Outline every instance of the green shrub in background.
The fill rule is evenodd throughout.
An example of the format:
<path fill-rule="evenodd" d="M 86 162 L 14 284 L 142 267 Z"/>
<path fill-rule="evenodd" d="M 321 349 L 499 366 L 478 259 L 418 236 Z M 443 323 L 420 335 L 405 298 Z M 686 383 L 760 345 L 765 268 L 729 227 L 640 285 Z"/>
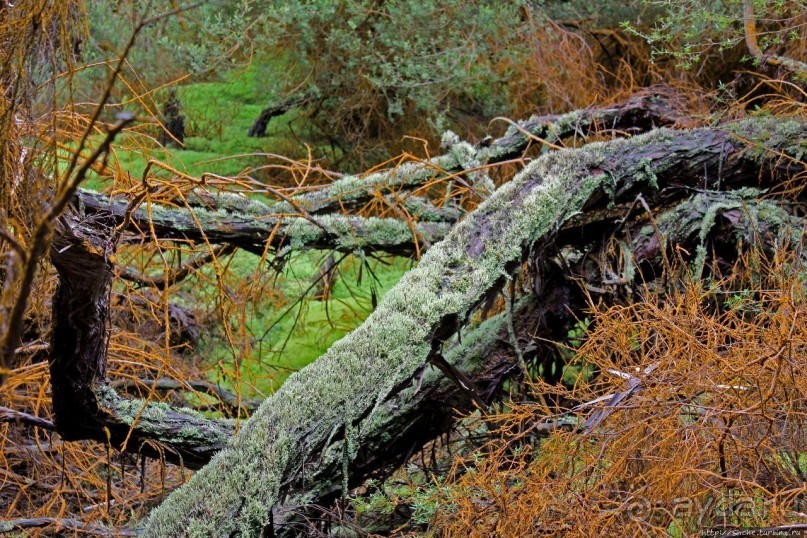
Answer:
<path fill-rule="evenodd" d="M 720 0 L 704 2 L 700 0 L 644 0 L 645 4 L 654 8 L 661 14 L 653 28 L 647 31 L 627 22 L 623 22 L 623 27 L 634 33 L 643 37 L 653 46 L 652 56 L 672 56 L 682 68 L 688 69 L 701 62 L 704 56 L 715 51 L 723 51 L 744 45 L 745 36 L 744 21 L 744 9 L 749 7 L 760 30 L 759 45 L 763 52 L 775 54 L 789 54 L 793 48 L 803 47 L 805 15 L 807 11 L 807 3 L 803 0 Z M 752 59 L 747 54 L 745 60 Z"/>
<path fill-rule="evenodd" d="M 260 12 L 260 31 L 256 32 L 256 49 L 282 51 L 287 65 L 280 92 L 286 100 L 305 100 L 310 118 L 324 135 L 343 150 L 376 139 L 390 140 L 389 131 L 440 133 L 460 114 L 467 112 L 490 117 L 508 110 L 507 82 L 518 56 L 529 54 L 529 44 L 518 38 L 518 28 L 529 20 L 525 13 L 534 9 L 526 1 L 494 2 L 474 0 L 297 0 L 270 3 Z M 267 85 L 278 84 L 278 80 L 267 80 Z"/>
<path fill-rule="evenodd" d="M 192 81 L 225 78 L 232 64 L 244 59 L 243 51 L 250 51 L 248 27 L 253 17 L 249 12 L 251 1 L 210 1 L 162 19 L 143 28 L 137 38 L 137 44 L 127 56 L 127 68 L 123 73 L 131 81 L 147 81 L 148 88 L 133 88 L 137 91 L 149 90 L 189 76 Z M 123 50 L 138 23 L 144 19 L 143 2 L 111 0 L 92 0 L 85 3 L 89 34 L 86 42 L 77 43 L 76 52 L 83 64 L 98 66 L 80 71 L 74 85 L 79 94 L 90 99 L 98 94 L 98 88 L 106 82 L 109 69 L 102 63 L 115 61 Z M 122 100 L 132 93 L 122 85 L 114 89 Z M 173 11 L 172 3 L 165 2 L 163 8 L 165 12 Z M 153 8 L 148 17 L 156 16 Z"/>

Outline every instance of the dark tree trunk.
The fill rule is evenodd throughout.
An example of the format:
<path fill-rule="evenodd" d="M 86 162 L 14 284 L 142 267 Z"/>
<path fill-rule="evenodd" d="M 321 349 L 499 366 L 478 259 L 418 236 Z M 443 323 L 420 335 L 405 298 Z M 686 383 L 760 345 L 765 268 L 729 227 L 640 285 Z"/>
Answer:
<path fill-rule="evenodd" d="M 71 216 L 61 218 L 51 251 L 51 260 L 59 274 L 59 285 L 53 303 L 53 331 L 50 360 L 50 368 L 56 429 L 64 440 L 93 439 L 103 443 L 110 442 L 113 447 L 156 457 L 160 456 L 152 441 L 162 444 L 167 461 L 195 468 L 203 465 L 226 444 L 234 430 L 231 421 L 209 419 L 199 415 L 174 411 L 163 404 L 121 399 L 107 383 L 106 374 L 110 297 L 115 249 L 110 238 L 114 229 L 102 219 L 81 222 Z"/>
<path fill-rule="evenodd" d="M 166 147 L 170 146 L 184 147 L 185 133 L 185 118 L 181 113 L 181 106 L 175 91 L 171 90 L 169 98 L 164 107 L 163 112 L 163 125 L 164 129 L 161 133 L 160 138 L 160 144 Z"/>
<path fill-rule="evenodd" d="M 310 98 L 299 98 L 295 99 L 291 99 L 277 106 L 273 106 L 263 109 L 251 127 L 248 132 L 248 136 L 261 138 L 266 136 L 266 131 L 270 121 L 274 118 L 283 115 L 291 109 L 305 104 L 310 101 Z"/>

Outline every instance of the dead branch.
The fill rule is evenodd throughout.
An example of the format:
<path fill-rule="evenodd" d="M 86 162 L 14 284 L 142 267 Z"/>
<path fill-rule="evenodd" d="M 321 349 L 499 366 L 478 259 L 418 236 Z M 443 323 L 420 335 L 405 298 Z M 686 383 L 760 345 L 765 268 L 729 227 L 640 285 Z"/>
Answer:
<path fill-rule="evenodd" d="M 202 242 L 205 238 L 211 243 L 231 245 L 259 255 L 265 253 L 267 241 L 272 250 L 287 248 L 298 250 L 331 250 L 349 252 L 359 249 L 369 252 L 383 252 L 407 256 L 417 251 L 416 244 L 424 242 L 433 243 L 444 237 L 453 224 L 442 222 L 420 222 L 410 225 L 398 219 L 348 216 L 340 214 L 316 216 L 317 226 L 305 217 L 296 216 L 295 210 L 284 216 L 200 210 L 193 211 L 152 205 L 150 209 L 141 207 L 133 211 L 128 222 L 129 231 L 135 233 L 153 229 L 159 239 L 183 239 Z M 126 222 L 127 201 L 87 191 L 79 193 L 81 207 L 87 217 L 97 215 L 101 218 L 109 219 L 117 225 Z"/>
<path fill-rule="evenodd" d="M 0 406 L 0 423 L 8 422 L 13 423 L 30 425 L 48 430 L 54 430 L 55 427 L 52 421 L 27 413 Z"/>
<path fill-rule="evenodd" d="M 173 391 L 193 391 L 214 396 L 226 407 L 231 416 L 242 416 L 257 409 L 263 399 L 245 399 L 219 386 L 209 382 L 200 380 L 184 380 L 180 381 L 168 378 L 158 379 L 116 380 L 110 383 L 113 388 L 130 392 L 134 389 L 140 388 L 162 392 Z M 210 410 L 214 410 L 219 406 L 211 406 Z"/>
<path fill-rule="evenodd" d="M 163 457 L 168 461 L 194 468 L 201 466 L 226 444 L 233 430 L 233 422 L 226 420 L 209 419 L 188 409 L 174 410 L 164 404 L 141 400 L 126 400 L 119 397 L 106 381 L 109 307 L 114 258 L 114 246 L 111 240 L 114 229 L 98 221 L 82 222 L 72 216 L 62 218 L 51 248 L 51 260 L 60 275 L 60 282 L 53 304 L 53 331 L 51 353 L 49 358 L 56 430 L 66 440 L 90 439 L 110 444 L 117 449 Z"/>
<path fill-rule="evenodd" d="M 139 533 L 133 530 L 118 528 L 111 528 L 67 518 L 39 517 L 38 518 L 18 519 L 4 521 L 0 521 L 0 533 L 6 533 L 29 529 L 49 527 L 54 527 L 54 530 L 69 530 L 98 535 L 111 536 L 137 536 Z"/>

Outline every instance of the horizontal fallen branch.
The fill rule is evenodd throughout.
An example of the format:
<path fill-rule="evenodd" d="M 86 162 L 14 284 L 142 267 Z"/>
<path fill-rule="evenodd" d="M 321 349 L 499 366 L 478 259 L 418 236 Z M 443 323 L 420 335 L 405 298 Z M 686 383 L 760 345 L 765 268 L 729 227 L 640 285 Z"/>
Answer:
<path fill-rule="evenodd" d="M 5 533 L 23 531 L 26 529 L 45 528 L 51 528 L 55 531 L 63 531 L 68 530 L 83 533 L 107 536 L 136 536 L 140 534 L 139 532 L 132 530 L 120 528 L 111 528 L 67 518 L 39 517 L 37 518 L 31 518 L 0 521 L 0 533 Z"/>
<path fill-rule="evenodd" d="M 587 109 L 560 115 L 537 116 L 515 124 L 502 137 L 476 147 L 458 140 L 450 144 L 447 153 L 424 162 L 404 163 L 393 169 L 361 176 L 344 176 L 326 187 L 294 196 L 295 202 L 313 215 L 354 209 L 380 195 L 414 189 L 442 176 L 454 175 L 521 156 L 527 148 L 539 139 L 552 143 L 571 136 L 583 137 L 601 130 L 630 131 L 634 134 L 674 123 L 679 119 L 670 90 L 652 89 L 645 93 L 634 97 L 622 104 L 612 107 Z M 274 213 L 294 213 L 294 206 L 281 202 L 271 206 Z"/>
<path fill-rule="evenodd" d="M 129 391 L 139 388 L 161 392 L 176 391 L 189 391 L 207 394 L 216 397 L 226 408 L 230 416 L 240 416 L 253 411 L 262 403 L 263 399 L 253 399 L 241 398 L 237 395 L 219 386 L 209 382 L 200 380 L 178 380 L 166 378 L 158 379 L 116 380 L 110 383 L 113 389 Z M 212 406 L 210 410 L 215 410 L 219 406 Z"/>
<path fill-rule="evenodd" d="M 442 238 L 451 227 L 452 223 L 430 222 L 407 223 L 399 219 L 387 218 L 345 216 L 340 214 L 315 216 L 316 222 L 294 214 L 283 216 L 269 216 L 245 213 L 231 213 L 224 210 L 210 211 L 202 208 L 193 210 L 153 205 L 134 210 L 128 222 L 128 231 L 137 233 L 152 232 L 160 239 L 179 239 L 235 246 L 261 256 L 267 249 L 276 250 L 286 248 L 296 250 L 320 249 L 350 252 L 359 249 L 369 252 L 383 252 L 407 256 L 417 251 L 419 245 L 430 244 Z M 99 215 L 115 225 L 124 223 L 127 213 L 128 201 L 83 190 L 80 194 L 81 208 L 86 216 Z"/>
<path fill-rule="evenodd" d="M 0 423 L 13 423 L 29 425 L 49 430 L 54 430 L 55 427 L 52 421 L 27 413 L 21 411 L 17 411 L 6 407 L 0 407 Z"/>

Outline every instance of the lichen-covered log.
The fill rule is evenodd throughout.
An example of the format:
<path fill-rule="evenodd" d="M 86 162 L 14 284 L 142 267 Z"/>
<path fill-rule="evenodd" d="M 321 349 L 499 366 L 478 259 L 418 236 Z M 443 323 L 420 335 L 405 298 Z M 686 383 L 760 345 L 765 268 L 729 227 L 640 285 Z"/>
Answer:
<path fill-rule="evenodd" d="M 165 404 L 119 397 L 106 378 L 109 310 L 115 251 L 111 238 L 114 215 L 106 214 L 106 219 L 80 220 L 71 214 L 61 221 L 52 245 L 51 259 L 59 274 L 60 280 L 53 307 L 54 329 L 50 362 L 56 430 L 67 441 L 89 439 L 110 444 L 117 449 L 157 456 L 160 447 L 167 462 L 198 469 L 227 444 L 234 431 L 234 421 L 207 418 L 189 409 L 177 409 Z M 403 454 L 446 430 L 451 421 L 453 408 L 468 408 L 469 395 L 433 372 L 426 372 L 415 396 L 386 402 L 387 413 L 375 431 L 367 430 L 365 436 L 367 450 L 356 476 L 363 476 L 398 464 Z M 507 355 L 477 352 L 475 347 L 464 346 L 448 354 L 448 362 L 457 364 L 488 397 L 511 366 Z M 341 462 L 337 461 L 327 474 L 312 473 L 310 477 L 326 490 L 340 483 Z M 468 341 L 494 345 L 497 340 L 485 341 L 481 335 L 491 333 L 486 327 L 468 337 Z M 37 425 L 55 427 L 49 421 L 38 419 Z M 17 413 L 29 423 L 35 417 Z"/>
<path fill-rule="evenodd" d="M 199 207 L 216 210 L 222 210 L 232 213 L 243 213 L 262 216 L 283 215 L 282 210 L 295 209 L 295 215 L 300 214 L 292 205 L 286 205 L 279 207 L 275 204 L 261 202 L 253 197 L 248 197 L 240 193 L 221 190 L 214 192 L 198 187 L 188 192 L 182 201 L 177 199 L 176 203 L 186 203 L 192 207 Z M 459 208 L 445 205 L 440 208 L 426 198 L 408 193 L 391 193 L 383 196 L 384 204 L 388 207 L 410 216 L 415 220 L 427 222 L 457 222 L 464 212 Z M 289 198 L 302 209 L 308 205 L 305 194 L 300 194 Z M 340 206 L 332 208 L 335 212 L 345 208 Z"/>
<path fill-rule="evenodd" d="M 512 126 L 503 137 L 478 147 L 456 139 L 447 140 L 448 152 L 425 163 L 406 163 L 393 169 L 362 176 L 345 176 L 327 187 L 295 196 L 293 202 L 281 201 L 271 204 L 229 193 L 190 193 L 189 202 L 195 206 L 193 218 L 187 210 L 154 205 L 134 211 L 128 229 L 133 232 L 149 230 L 149 218 L 158 237 L 200 240 L 204 237 L 212 243 L 227 243 L 261 255 L 269 238 L 274 248 L 286 245 L 296 249 L 319 249 L 380 251 L 409 256 L 422 245 L 429 245 L 441 239 L 461 215 L 455 208 L 438 208 L 418 197 L 390 194 L 420 186 L 442 174 L 455 174 L 481 166 L 503 161 L 521 154 L 536 137 L 552 142 L 571 136 L 582 136 L 601 129 L 640 132 L 676 122 L 676 114 L 670 94 L 658 90 L 646 92 L 614 107 L 577 111 L 563 115 L 536 116 Z M 345 216 L 341 212 L 359 206 L 383 193 L 392 207 L 400 207 L 417 221 L 408 224 L 399 219 Z M 101 211 L 114 213 L 119 222 L 123 222 L 128 201 L 83 190 L 76 195 L 78 205 L 90 214 Z M 300 215 L 300 209 L 315 217 L 317 224 Z"/>
<path fill-rule="evenodd" d="M 277 520 L 283 527 L 275 529 L 279 536 L 303 536 L 308 534 L 306 513 L 300 509 L 309 505 L 328 506 L 341 495 L 345 487 L 353 488 L 367 478 L 376 476 L 385 477 L 430 441 L 449 430 L 456 420 L 457 413 L 471 411 L 477 398 L 488 401 L 497 393 L 502 382 L 512 376 L 517 368 L 507 337 L 507 315 L 501 314 L 487 320 L 463 336 L 461 343 L 453 342 L 445 354 L 445 361 L 462 374 L 471 387 L 473 394 L 448 378 L 435 366 L 428 366 L 398 393 L 379 404 L 370 420 L 363 423 L 361 429 L 336 432 L 322 448 L 317 462 L 308 462 L 301 480 L 295 480 L 274 509 Z M 520 337 L 526 337 L 542 323 L 538 303 L 525 299 L 516 306 L 513 315 Z M 214 530 L 209 536 L 227 535 L 226 531 Z"/>
<path fill-rule="evenodd" d="M 494 140 L 488 147 L 479 150 L 479 158 L 486 163 L 494 163 L 519 156 L 535 138 L 551 143 L 556 143 L 565 138 L 576 137 L 583 139 L 592 134 L 619 131 L 635 134 L 646 132 L 656 128 L 674 125 L 681 119 L 676 106 L 676 94 L 668 88 L 658 87 L 645 90 L 621 104 L 609 107 L 578 110 L 560 115 L 534 116 L 509 128 L 503 137 Z"/>
<path fill-rule="evenodd" d="M 786 204 L 756 198 L 759 194 L 754 188 L 731 192 L 703 192 L 656 216 L 656 228 L 645 225 L 642 213 L 629 223 L 629 229 L 618 227 L 616 238 L 631 249 L 628 258 L 634 264 L 650 265 L 659 275 L 663 270 L 662 247 L 673 247 L 695 252 L 708 241 L 730 248 L 758 244 L 768 248 L 780 243 L 790 234 L 796 239 L 801 236 L 807 223 L 790 213 Z M 451 426 L 457 413 L 474 408 L 474 397 L 433 367 L 428 367 L 414 382 L 379 407 L 372 422 L 365 424 L 352 440 L 356 454 L 348 469 L 348 487 L 354 487 L 367 477 L 381 476 Z M 601 288 L 602 293 L 614 293 L 616 286 L 602 283 L 609 277 L 601 273 L 585 271 L 585 260 L 569 251 L 576 245 L 556 245 L 561 247 L 539 289 L 533 289 L 514 306 L 512 316 L 513 334 L 525 360 L 534 370 L 540 364 L 547 366 L 552 359 L 562 359 L 552 345 L 545 345 L 545 339 L 562 339 L 577 322 L 590 303 L 578 284 Z M 461 340 L 445 344 L 445 358 L 452 367 L 463 373 L 473 390 L 487 402 L 503 379 L 520 373 L 509 331 L 507 314 L 502 313 L 463 333 Z M 306 535 L 309 531 L 306 513 L 300 511 L 300 504 L 307 502 L 326 507 L 344 488 L 344 438 L 335 438 L 322 452 L 321 460 L 309 469 L 301 489 L 287 492 L 283 502 L 274 508 L 285 526 L 277 532 L 284 535 Z M 609 226 L 585 235 L 586 243 L 599 245 L 599 250 L 608 251 L 613 228 Z M 647 289 L 644 278 L 635 278 L 621 283 L 637 292 Z M 558 361 L 554 381 L 559 381 L 564 363 Z M 594 250 L 589 257 L 609 258 Z M 546 373 L 553 369 L 544 367 L 545 381 L 552 381 Z"/>
<path fill-rule="evenodd" d="M 497 163 L 519 156 L 538 138 L 552 143 L 571 136 L 584 136 L 602 130 L 619 130 L 633 133 L 644 132 L 657 127 L 674 124 L 678 119 L 674 97 L 668 89 L 657 88 L 648 90 L 617 106 L 577 111 L 562 115 L 536 116 L 511 126 L 502 137 L 476 147 L 455 137 L 443 137 L 447 152 L 424 163 L 405 163 L 393 169 L 362 176 L 345 176 L 323 189 L 295 196 L 294 202 L 311 214 L 328 213 L 359 207 L 380 194 L 414 189 L 447 174 L 458 174 L 484 165 Z M 294 213 L 295 207 L 287 202 L 280 202 L 271 206 L 274 212 Z"/>
<path fill-rule="evenodd" d="M 217 218 L 229 215 L 242 216 L 256 227 L 244 227 L 236 220 L 235 225 L 245 233 L 256 233 L 262 237 L 278 223 L 280 217 L 299 216 L 298 207 L 313 215 L 337 214 L 364 204 L 378 195 L 392 193 L 420 186 L 442 174 L 455 174 L 486 164 L 492 164 L 518 156 L 537 138 L 552 142 L 571 136 L 583 136 L 599 130 L 618 130 L 636 133 L 675 123 L 677 116 L 673 98 L 668 90 L 652 89 L 617 106 L 577 111 L 562 115 L 536 116 L 513 125 L 502 137 L 477 147 L 457 139 L 449 141 L 447 153 L 423 163 L 407 163 L 392 169 L 362 176 L 354 175 L 342 177 L 327 187 L 294 196 L 294 204 L 284 200 L 269 204 L 227 193 L 191 195 L 190 200 L 193 205 L 207 206 L 212 211 L 198 210 L 201 216 L 215 223 Z M 415 196 L 391 200 L 392 205 L 399 205 L 423 222 L 438 222 L 438 227 L 433 230 L 426 228 L 423 233 L 442 231 L 446 221 L 453 222 L 459 214 L 451 208 L 436 208 Z M 126 201 L 108 198 L 83 189 L 76 196 L 91 212 L 107 206 L 116 215 L 124 215 Z M 155 218 L 168 229 L 175 214 L 170 209 L 157 207 Z M 380 228 L 388 224 L 381 221 L 366 223 L 354 220 L 359 242 L 365 228 Z M 189 218 L 184 214 L 176 225 L 187 230 Z M 243 248 L 255 248 L 256 237 L 244 241 Z M 134 217 L 143 217 L 144 212 L 140 211 Z M 257 225 L 254 218 L 262 218 Z M 198 236 L 198 232 L 188 232 Z"/>
<path fill-rule="evenodd" d="M 631 249 L 636 263 L 660 257 L 670 244 L 690 242 L 692 246 L 692 268 L 699 273 L 703 271 L 707 254 L 707 238 L 712 237 L 712 243 L 724 251 L 736 251 L 736 244 L 741 243 L 750 248 L 758 246 L 770 250 L 777 245 L 781 246 L 787 242 L 799 243 L 807 223 L 804 218 L 797 216 L 793 203 L 761 199 L 764 193 L 754 188 L 744 188 L 736 191 L 726 192 L 707 191 L 696 194 L 659 216 L 653 225 L 646 223 L 632 234 Z M 734 258 L 731 254 L 726 261 L 733 264 Z"/>
<path fill-rule="evenodd" d="M 352 252 L 358 248 L 368 252 L 383 252 L 407 256 L 417 251 L 417 245 L 429 245 L 445 236 L 452 224 L 444 222 L 417 222 L 407 223 L 400 219 L 335 215 L 317 215 L 313 221 L 294 212 L 286 216 L 266 215 L 259 211 L 263 204 L 245 201 L 243 211 L 236 212 L 223 209 L 212 210 L 197 208 L 192 211 L 156 205 L 138 208 L 132 212 L 128 227 L 130 231 L 153 231 L 158 238 L 200 241 L 206 240 L 213 244 L 226 243 L 262 255 L 267 247 L 273 250 L 285 248 L 296 250 L 320 249 Z M 78 194 L 81 209 L 88 216 L 100 214 L 120 225 L 126 217 L 128 201 L 88 191 L 83 191 Z"/>
<path fill-rule="evenodd" d="M 568 220 L 581 212 L 633 200 L 640 192 L 647 203 L 680 201 L 688 191 L 673 186 L 709 188 L 756 184 L 759 178 L 773 179 L 777 165 L 794 172 L 804 168 L 792 160 L 770 159 L 769 150 L 792 155 L 803 154 L 807 124 L 797 121 L 754 119 L 735 124 L 731 129 L 659 130 L 627 140 L 591 144 L 580 149 L 555 152 L 538 159 L 473 212 L 425 255 L 418 267 L 405 275 L 362 326 L 335 344 L 315 362 L 291 377 L 272 398 L 264 403 L 227 448 L 151 514 L 146 532 L 150 536 L 261 536 L 271 521 L 282 524 L 287 513 L 316 500 L 306 488 L 308 474 L 326 461 L 322 450 L 342 438 L 344 469 L 350 471 L 365 432 L 372 431 L 385 405 L 413 383 L 413 376 L 440 352 L 440 348 L 488 294 L 507 280 L 530 252 L 542 252 Z"/>
<path fill-rule="evenodd" d="M 109 307 L 115 255 L 108 221 L 97 220 L 80 222 L 74 216 L 64 216 L 60 221 L 51 249 L 51 260 L 59 274 L 59 285 L 53 303 L 53 333 L 49 361 L 56 431 L 66 440 L 90 439 L 109 444 L 116 448 L 158 457 L 160 446 L 167 461 L 195 468 L 205 464 L 232 437 L 233 421 L 208 419 L 189 409 L 178 410 L 161 403 L 122 399 L 106 382 Z"/>

